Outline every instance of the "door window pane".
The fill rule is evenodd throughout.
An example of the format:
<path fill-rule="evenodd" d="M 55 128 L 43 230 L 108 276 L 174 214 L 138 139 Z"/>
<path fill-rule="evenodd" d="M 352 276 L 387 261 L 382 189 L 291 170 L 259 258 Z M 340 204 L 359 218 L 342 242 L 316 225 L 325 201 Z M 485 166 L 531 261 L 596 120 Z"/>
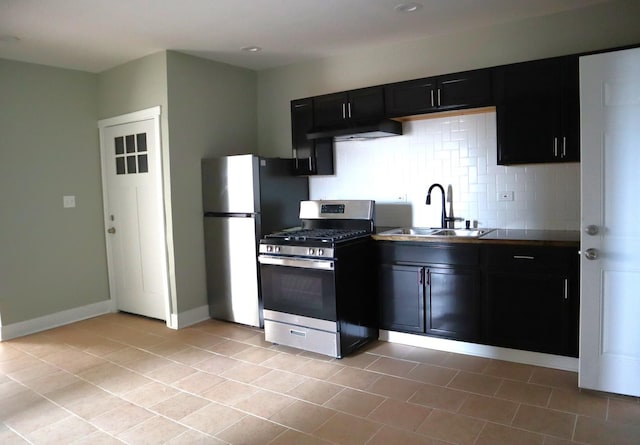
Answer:
<path fill-rule="evenodd" d="M 127 174 L 136 173 L 136 156 L 127 156 Z"/>
<path fill-rule="evenodd" d="M 143 155 L 138 155 L 138 172 L 141 173 L 147 173 L 148 171 L 148 164 L 147 155 L 145 154 Z"/>
<path fill-rule="evenodd" d="M 127 135 L 126 138 L 126 152 L 128 153 L 132 153 L 136 151 L 135 148 L 135 139 L 134 135 Z"/>
<path fill-rule="evenodd" d="M 119 175 L 127 173 L 125 171 L 125 166 L 124 157 L 117 157 L 116 160 L 116 175 L 117 173 Z"/>
<path fill-rule="evenodd" d="M 137 143 L 137 150 L 138 152 L 142 152 L 147 151 L 147 142 L 146 133 L 140 133 L 136 135 Z"/>
<path fill-rule="evenodd" d="M 124 138 L 122 137 L 116 137 L 115 140 L 115 153 L 116 155 L 123 154 L 124 152 Z"/>

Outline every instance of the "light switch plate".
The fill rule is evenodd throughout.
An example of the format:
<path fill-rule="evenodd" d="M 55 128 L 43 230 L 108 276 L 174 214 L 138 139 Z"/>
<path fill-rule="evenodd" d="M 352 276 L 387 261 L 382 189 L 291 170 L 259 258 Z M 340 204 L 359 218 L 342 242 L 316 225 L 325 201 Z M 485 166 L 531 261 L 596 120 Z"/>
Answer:
<path fill-rule="evenodd" d="M 75 196 L 71 195 L 67 195 L 63 196 L 63 208 L 74 208 L 76 207 L 76 203 Z"/>

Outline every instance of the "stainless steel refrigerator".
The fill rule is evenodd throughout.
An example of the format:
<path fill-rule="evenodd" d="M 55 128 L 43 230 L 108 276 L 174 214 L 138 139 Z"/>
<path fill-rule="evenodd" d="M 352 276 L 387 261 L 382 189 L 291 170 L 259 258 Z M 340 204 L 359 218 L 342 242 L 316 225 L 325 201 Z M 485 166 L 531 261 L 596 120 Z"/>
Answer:
<path fill-rule="evenodd" d="M 308 181 L 307 177 L 293 176 L 292 159 L 264 158 L 253 155 L 237 155 L 202 160 L 202 182 L 207 285 L 208 299 L 211 317 L 254 326 L 263 326 L 262 307 L 257 259 L 258 240 L 265 235 L 282 229 L 299 225 L 299 202 L 308 199 Z"/>

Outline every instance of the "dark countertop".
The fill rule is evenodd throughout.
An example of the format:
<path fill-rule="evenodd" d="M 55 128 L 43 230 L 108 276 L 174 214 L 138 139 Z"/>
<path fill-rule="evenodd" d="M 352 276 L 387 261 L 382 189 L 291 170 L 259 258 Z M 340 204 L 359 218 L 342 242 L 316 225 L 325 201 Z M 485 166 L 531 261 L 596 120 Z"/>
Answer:
<path fill-rule="evenodd" d="M 551 246 L 558 246 L 579 247 L 580 243 L 580 232 L 577 230 L 536 230 L 514 229 L 497 229 L 478 238 L 451 238 L 425 237 L 406 235 L 379 235 L 379 233 L 394 228 L 392 227 L 378 227 L 372 236 L 374 240 L 394 241 L 456 243 L 509 244 Z"/>

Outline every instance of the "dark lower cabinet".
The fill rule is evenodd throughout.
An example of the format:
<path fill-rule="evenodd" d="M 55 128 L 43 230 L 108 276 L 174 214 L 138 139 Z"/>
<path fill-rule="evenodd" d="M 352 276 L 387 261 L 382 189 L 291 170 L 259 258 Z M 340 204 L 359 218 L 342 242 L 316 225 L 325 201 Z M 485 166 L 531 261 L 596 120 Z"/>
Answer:
<path fill-rule="evenodd" d="M 510 246 L 487 246 L 484 256 L 487 268 L 484 313 L 487 343 L 498 346 L 577 357 L 578 349 L 579 277 L 579 259 L 577 248 Z"/>
<path fill-rule="evenodd" d="M 424 268 L 417 266 L 410 266 L 391 264 L 381 264 L 379 268 L 379 291 L 380 325 L 382 329 L 405 332 L 420 333 L 425 333 L 424 288 L 423 284 L 424 274 Z"/>
<path fill-rule="evenodd" d="M 462 340 L 477 340 L 479 336 L 480 309 L 479 304 L 479 272 L 473 268 L 448 267 L 428 267 L 425 272 L 426 330 L 427 334 Z"/>

